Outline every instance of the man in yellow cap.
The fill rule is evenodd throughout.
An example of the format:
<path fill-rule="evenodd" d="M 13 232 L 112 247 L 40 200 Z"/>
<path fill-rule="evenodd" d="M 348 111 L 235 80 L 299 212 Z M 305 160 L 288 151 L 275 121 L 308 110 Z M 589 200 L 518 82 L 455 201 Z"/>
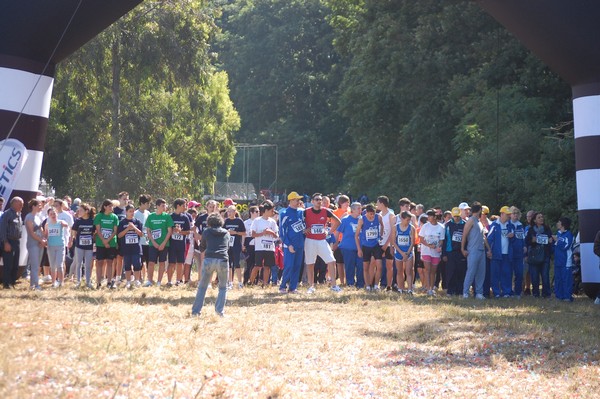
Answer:
<path fill-rule="evenodd" d="M 282 241 L 284 250 L 284 266 L 280 288 L 280 293 L 298 293 L 297 289 L 304 251 L 304 233 L 305 225 L 304 221 L 303 210 L 299 208 L 300 201 L 303 197 L 293 190 L 287 197 L 289 203 L 288 207 L 280 212 L 279 217 L 279 221 L 280 237 Z"/>
<path fill-rule="evenodd" d="M 461 295 L 463 290 L 463 285 L 467 267 L 467 262 L 466 257 L 462 254 L 461 249 L 465 222 L 462 218 L 461 208 L 455 207 L 451 209 L 452 219 L 447 222 L 445 226 L 445 243 L 442 254 L 442 258 L 446 263 L 446 270 L 447 292 L 448 296 L 455 295 Z"/>
<path fill-rule="evenodd" d="M 512 255 L 512 241 L 514 238 L 514 232 L 515 228 L 510 220 L 512 212 L 509 206 L 503 206 L 500 210 L 500 217 L 491 224 L 487 239 L 490 246 L 492 254 L 490 270 L 491 273 L 490 278 L 493 295 L 497 298 L 502 297 L 510 297 L 512 294 L 512 268 L 511 263 Z"/>

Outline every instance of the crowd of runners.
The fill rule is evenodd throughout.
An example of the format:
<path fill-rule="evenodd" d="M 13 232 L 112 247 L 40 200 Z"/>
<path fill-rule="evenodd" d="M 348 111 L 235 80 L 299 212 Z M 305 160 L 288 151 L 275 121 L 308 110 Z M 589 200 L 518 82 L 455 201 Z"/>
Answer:
<path fill-rule="evenodd" d="M 374 204 L 354 202 L 346 195 L 328 196 L 316 193 L 309 198 L 294 192 L 287 195 L 285 206 L 266 200 L 242 210 L 231 198 L 226 199 L 221 206 L 213 199 L 202 203 L 180 198 L 171 203 L 142 194 L 134 206 L 127 192 L 121 192 L 116 200 L 106 199 L 97 209 L 79 200 L 46 198 L 39 196 L 28 203 L 29 211 L 24 219 L 29 257 L 28 276 L 31 288 L 38 290 L 44 285 L 58 288 L 71 280 L 76 288 L 106 289 L 189 285 L 196 270 L 199 281 L 202 275 L 204 248 L 200 246 L 209 215 L 220 214 L 228 236 L 227 263 L 227 289 L 242 289 L 247 285 L 276 286 L 281 294 L 296 294 L 302 285 L 310 295 L 319 285 L 336 292 L 351 288 L 372 291 L 386 290 L 408 295 L 453 295 L 478 298 L 528 295 L 550 297 L 553 291 L 556 299 L 573 301 L 573 272 L 577 270 L 579 260 L 569 218 L 558 219 L 554 233 L 540 212 L 528 211 L 524 221 L 519 208 L 504 206 L 493 216 L 487 206 L 475 202 L 470 205 L 464 202 L 445 212 L 439 207 L 429 209 L 406 198 L 400 199 L 395 213 L 387 196 L 379 196 Z M 554 271 L 551 285 L 551 267 Z"/>

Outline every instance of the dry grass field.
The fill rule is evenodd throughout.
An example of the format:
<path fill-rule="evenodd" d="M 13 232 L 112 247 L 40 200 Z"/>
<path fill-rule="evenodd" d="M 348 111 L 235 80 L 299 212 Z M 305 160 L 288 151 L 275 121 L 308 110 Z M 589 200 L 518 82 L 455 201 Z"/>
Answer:
<path fill-rule="evenodd" d="M 454 397 L 467 398 L 596 398 L 600 389 L 600 309 L 585 297 L 569 303 L 534 298 L 485 300 L 416 296 L 411 298 L 392 293 L 369 293 L 349 289 L 337 294 L 320 287 L 315 295 L 281 295 L 274 289 L 247 288 L 229 291 L 225 319 L 213 314 L 217 290 L 209 290 L 201 318 L 189 316 L 195 292 L 192 288 L 81 291 L 66 287 L 35 292 L 26 290 L 22 282 L 15 290 L 0 290 L 0 398 L 428 398 Z"/>

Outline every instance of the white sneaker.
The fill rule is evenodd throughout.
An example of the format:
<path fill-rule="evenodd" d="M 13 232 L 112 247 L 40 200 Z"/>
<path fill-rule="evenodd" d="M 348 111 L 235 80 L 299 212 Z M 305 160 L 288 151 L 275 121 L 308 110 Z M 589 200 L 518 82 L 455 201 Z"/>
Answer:
<path fill-rule="evenodd" d="M 127 290 L 131 289 L 131 284 L 128 280 L 125 287 Z"/>
<path fill-rule="evenodd" d="M 52 277 L 49 275 L 45 275 L 43 278 L 43 282 L 46 283 L 52 283 Z"/>
<path fill-rule="evenodd" d="M 482 295 L 484 294 L 477 294 L 476 297 L 476 299 L 483 300 L 486 298 Z"/>
<path fill-rule="evenodd" d="M 315 292 L 315 288 L 316 287 L 312 286 L 308 288 L 307 291 L 308 294 L 313 294 Z"/>
<path fill-rule="evenodd" d="M 337 285 L 335 285 L 330 288 L 330 289 L 335 292 L 340 292 L 343 290 Z"/>
<path fill-rule="evenodd" d="M 367 285 L 365 288 L 366 291 L 369 292 L 371 291 L 371 286 Z"/>
<path fill-rule="evenodd" d="M 597 297 L 594 302 L 595 305 L 600 305 L 600 297 Z"/>
<path fill-rule="evenodd" d="M 154 284 L 151 281 L 147 280 L 143 285 L 143 287 L 150 287 Z"/>
<path fill-rule="evenodd" d="M 134 282 L 134 286 L 137 288 L 138 288 L 142 285 L 140 281 L 139 280 L 135 280 Z"/>
<path fill-rule="evenodd" d="M 60 283 L 58 280 L 56 280 L 53 285 L 54 288 L 59 288 L 61 284 Z"/>
<path fill-rule="evenodd" d="M 469 298 L 470 297 L 469 294 L 463 294 L 463 296 L 461 297 L 465 298 Z"/>
<path fill-rule="evenodd" d="M 242 283 L 238 283 L 238 289 L 243 289 L 243 284 Z"/>
<path fill-rule="evenodd" d="M 380 291 L 380 286 L 378 285 L 374 285 L 373 287 L 373 291 Z"/>

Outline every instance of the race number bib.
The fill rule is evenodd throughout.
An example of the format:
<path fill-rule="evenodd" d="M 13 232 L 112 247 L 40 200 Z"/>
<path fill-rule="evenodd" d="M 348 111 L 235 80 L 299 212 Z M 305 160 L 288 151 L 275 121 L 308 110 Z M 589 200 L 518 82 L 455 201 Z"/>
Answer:
<path fill-rule="evenodd" d="M 184 236 L 181 234 L 172 234 L 171 238 L 174 240 L 181 241 L 183 240 Z"/>
<path fill-rule="evenodd" d="M 79 238 L 79 245 L 82 246 L 88 246 L 92 245 L 92 236 L 90 235 L 81 235 Z"/>
<path fill-rule="evenodd" d="M 452 235 L 451 240 L 454 242 L 462 242 L 463 231 L 454 231 Z"/>
<path fill-rule="evenodd" d="M 102 228 L 101 231 L 102 236 L 104 239 L 108 239 L 113 234 L 113 230 L 111 229 Z"/>
<path fill-rule="evenodd" d="M 229 247 L 233 247 L 235 243 L 235 236 L 231 235 L 229 237 Z"/>
<path fill-rule="evenodd" d="M 516 231 L 515 234 L 516 239 L 522 240 L 524 239 L 524 235 L 523 231 Z"/>
<path fill-rule="evenodd" d="M 370 228 L 366 230 L 365 235 L 367 240 L 371 240 L 379 238 L 378 237 L 378 229 L 376 228 Z"/>
<path fill-rule="evenodd" d="M 356 233 L 357 227 L 359 225 L 355 224 L 351 224 L 352 232 L 355 233 Z"/>
<path fill-rule="evenodd" d="M 300 233 L 305 229 L 305 225 L 303 221 L 301 220 L 299 220 L 297 221 L 291 225 L 292 229 L 295 233 Z"/>
<path fill-rule="evenodd" d="M 274 249 L 274 243 L 273 241 L 269 241 L 263 240 L 262 243 L 263 249 L 269 251 L 273 251 Z"/>
<path fill-rule="evenodd" d="M 58 228 L 49 228 L 48 231 L 48 235 L 51 236 L 60 236 L 60 229 Z"/>
<path fill-rule="evenodd" d="M 549 240 L 548 236 L 544 234 L 541 234 L 536 236 L 536 243 L 540 245 L 547 245 L 549 241 Z"/>
<path fill-rule="evenodd" d="M 136 235 L 126 235 L 125 238 L 125 244 L 138 244 L 139 242 L 139 237 Z"/>
<path fill-rule="evenodd" d="M 410 242 L 410 236 L 404 235 L 398 235 L 397 238 L 397 245 L 400 247 L 405 247 L 409 246 Z"/>
<path fill-rule="evenodd" d="M 160 238 L 161 238 L 162 234 L 162 230 L 160 229 L 156 229 L 151 231 L 152 237 L 155 241 L 156 240 Z"/>
<path fill-rule="evenodd" d="M 311 234 L 317 235 L 326 233 L 325 232 L 324 225 L 320 224 L 316 224 L 311 226 Z"/>

